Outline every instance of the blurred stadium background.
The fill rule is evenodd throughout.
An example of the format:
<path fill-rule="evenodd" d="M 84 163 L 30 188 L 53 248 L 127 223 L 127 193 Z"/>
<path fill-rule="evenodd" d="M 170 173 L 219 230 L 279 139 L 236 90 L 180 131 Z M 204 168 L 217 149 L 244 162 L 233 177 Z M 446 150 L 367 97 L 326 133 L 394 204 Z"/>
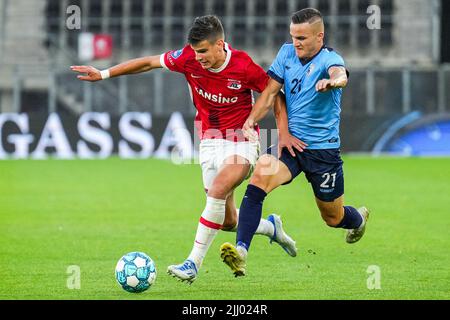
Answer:
<path fill-rule="evenodd" d="M 151 113 L 151 125 L 140 119 L 136 121 L 154 136 L 154 148 L 147 148 L 131 143 L 131 148 L 138 151 L 129 156 L 146 157 L 154 155 L 173 112 L 180 112 L 189 131 L 193 132 L 192 119 L 195 114 L 183 76 L 159 71 L 136 76 L 119 78 L 92 84 L 79 82 L 67 67 L 78 64 L 91 64 L 99 68 L 104 68 L 130 58 L 157 54 L 182 47 L 186 40 L 186 32 L 194 17 L 214 12 L 223 20 L 228 42 L 236 48 L 245 50 L 265 68 L 269 66 L 282 43 L 289 40 L 288 26 L 290 13 L 307 6 L 317 7 L 324 14 L 327 28 L 326 43 L 342 54 L 351 73 L 350 83 L 344 92 L 342 114 L 343 151 L 372 153 L 389 152 L 411 155 L 450 155 L 450 3 L 444 0 L 253 0 L 246 1 L 195 0 L 35 0 L 0 0 L 0 103 L 2 136 L 0 158 L 46 157 L 52 155 L 60 158 L 76 156 L 78 141 L 83 134 L 77 119 L 86 112 L 107 112 L 111 118 L 111 127 L 102 126 L 114 139 L 113 151 L 103 151 L 102 156 L 117 152 L 117 142 L 120 137 L 119 118 L 127 112 Z M 35 151 L 50 113 L 56 113 L 61 121 L 73 153 L 60 146 L 40 145 L 44 150 Z M 101 146 L 87 142 L 93 153 L 86 157 L 98 157 Z M 99 120 L 86 115 L 86 126 L 99 127 Z M 269 118 L 264 125 L 270 129 L 275 124 Z M 380 12 L 378 29 L 373 19 Z M 27 114 L 26 119 L 13 116 L 21 113 Z"/>

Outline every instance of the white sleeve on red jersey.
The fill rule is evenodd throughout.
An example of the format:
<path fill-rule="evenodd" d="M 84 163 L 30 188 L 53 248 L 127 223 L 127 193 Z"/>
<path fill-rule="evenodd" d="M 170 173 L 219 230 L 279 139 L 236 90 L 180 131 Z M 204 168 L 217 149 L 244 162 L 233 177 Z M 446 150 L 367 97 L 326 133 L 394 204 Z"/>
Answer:
<path fill-rule="evenodd" d="M 262 69 L 262 67 L 257 64 L 250 59 L 250 63 L 248 65 L 246 69 L 247 81 L 247 86 L 253 90 L 258 92 L 261 93 L 266 87 L 268 83 L 269 77 L 266 72 Z"/>
<path fill-rule="evenodd" d="M 190 46 L 185 46 L 184 48 L 177 50 L 172 50 L 165 53 L 161 54 L 160 58 L 160 62 L 163 67 L 168 70 L 177 72 L 184 73 L 184 69 L 186 60 L 189 54 L 188 50 L 190 49 L 186 48 Z"/>

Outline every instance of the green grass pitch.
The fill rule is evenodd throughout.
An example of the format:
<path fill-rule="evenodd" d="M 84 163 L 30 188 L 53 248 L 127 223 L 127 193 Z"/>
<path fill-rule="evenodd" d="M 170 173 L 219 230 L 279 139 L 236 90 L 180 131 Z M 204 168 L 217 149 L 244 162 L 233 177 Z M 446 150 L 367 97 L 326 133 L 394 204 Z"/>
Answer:
<path fill-rule="evenodd" d="M 282 216 L 286 230 L 297 242 L 300 254 L 295 258 L 289 257 L 277 244 L 269 245 L 267 237 L 256 236 L 252 242 L 246 277 L 235 278 L 219 258 L 219 245 L 226 241 L 234 242 L 236 234 L 221 232 L 213 243 L 196 282 L 191 286 L 179 282 L 166 274 L 167 265 L 182 262 L 190 252 L 199 217 L 203 209 L 205 197 L 201 181 L 201 171 L 198 165 L 174 165 L 167 161 L 155 160 L 121 160 L 116 158 L 96 161 L 0 161 L 0 299 L 262 299 L 290 300 L 311 299 L 450 299 L 450 159 L 424 159 L 370 158 L 345 156 L 346 204 L 356 206 L 365 205 L 372 210 L 365 237 L 359 243 L 351 245 L 344 243 L 344 230 L 328 228 L 321 219 L 315 204 L 312 190 L 303 175 L 291 184 L 274 191 L 265 201 L 263 216 L 276 212 Z M 115 264 L 122 255 L 131 251 L 143 251 L 154 259 L 158 273 L 155 285 L 149 290 L 140 294 L 127 293 L 119 287 L 114 278 Z M 80 289 L 69 289 L 67 283 L 71 276 L 67 268 L 72 265 L 80 266 Z M 370 265 L 379 267 L 380 289 L 367 289 L 372 276 Z M 239 206 L 247 181 L 236 190 L 236 201 Z"/>

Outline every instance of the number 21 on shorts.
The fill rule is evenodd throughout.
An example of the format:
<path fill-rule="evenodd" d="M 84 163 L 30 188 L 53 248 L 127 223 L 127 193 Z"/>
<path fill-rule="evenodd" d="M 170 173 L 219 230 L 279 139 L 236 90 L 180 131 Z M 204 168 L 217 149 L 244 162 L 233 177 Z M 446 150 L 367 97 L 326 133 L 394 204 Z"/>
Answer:
<path fill-rule="evenodd" d="M 324 180 L 322 184 L 319 186 L 322 188 L 335 188 L 336 178 L 337 173 L 326 173 L 322 175 L 322 177 Z M 330 184 L 331 182 L 331 186 Z"/>

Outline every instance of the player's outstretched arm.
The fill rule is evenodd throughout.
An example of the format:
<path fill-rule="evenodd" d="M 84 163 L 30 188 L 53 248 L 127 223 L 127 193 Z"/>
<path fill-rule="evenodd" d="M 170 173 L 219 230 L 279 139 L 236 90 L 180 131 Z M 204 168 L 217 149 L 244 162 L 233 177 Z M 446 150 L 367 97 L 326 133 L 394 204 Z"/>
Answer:
<path fill-rule="evenodd" d="M 267 113 L 273 106 L 276 98 L 278 94 L 282 87 L 280 83 L 270 78 L 268 84 L 260 96 L 256 101 L 255 105 L 253 106 L 252 111 L 247 119 L 246 123 L 244 125 L 244 130 L 254 129 L 253 128 L 260 119 L 264 118 Z"/>
<path fill-rule="evenodd" d="M 343 88 L 347 85 L 348 81 L 347 73 L 345 68 L 344 67 L 336 66 L 337 67 L 332 67 L 329 69 L 329 73 L 330 79 L 323 79 L 319 81 L 316 85 L 316 90 L 319 92 L 325 92 L 332 89 Z"/>
<path fill-rule="evenodd" d="M 160 55 L 155 56 L 150 56 L 129 60 L 124 62 L 105 70 L 101 71 L 91 66 L 70 66 L 71 70 L 75 72 L 82 73 L 76 77 L 84 81 L 88 81 L 93 82 L 113 77 L 130 74 L 135 74 L 144 72 L 149 71 L 156 68 L 162 68 L 160 61 Z"/>
<path fill-rule="evenodd" d="M 287 134 L 289 133 L 288 126 L 288 121 L 286 103 L 285 96 L 283 92 L 284 91 L 280 91 L 275 100 L 274 107 L 274 113 L 278 130 L 280 134 Z"/>
<path fill-rule="evenodd" d="M 276 121 L 278 132 L 278 156 L 281 156 L 281 152 L 283 148 L 287 148 L 287 149 L 294 158 L 295 156 L 294 148 L 301 152 L 307 147 L 307 144 L 295 137 L 290 134 L 288 127 L 288 120 L 286 104 L 284 92 L 280 91 L 275 100 L 274 109 L 274 113 Z"/>

